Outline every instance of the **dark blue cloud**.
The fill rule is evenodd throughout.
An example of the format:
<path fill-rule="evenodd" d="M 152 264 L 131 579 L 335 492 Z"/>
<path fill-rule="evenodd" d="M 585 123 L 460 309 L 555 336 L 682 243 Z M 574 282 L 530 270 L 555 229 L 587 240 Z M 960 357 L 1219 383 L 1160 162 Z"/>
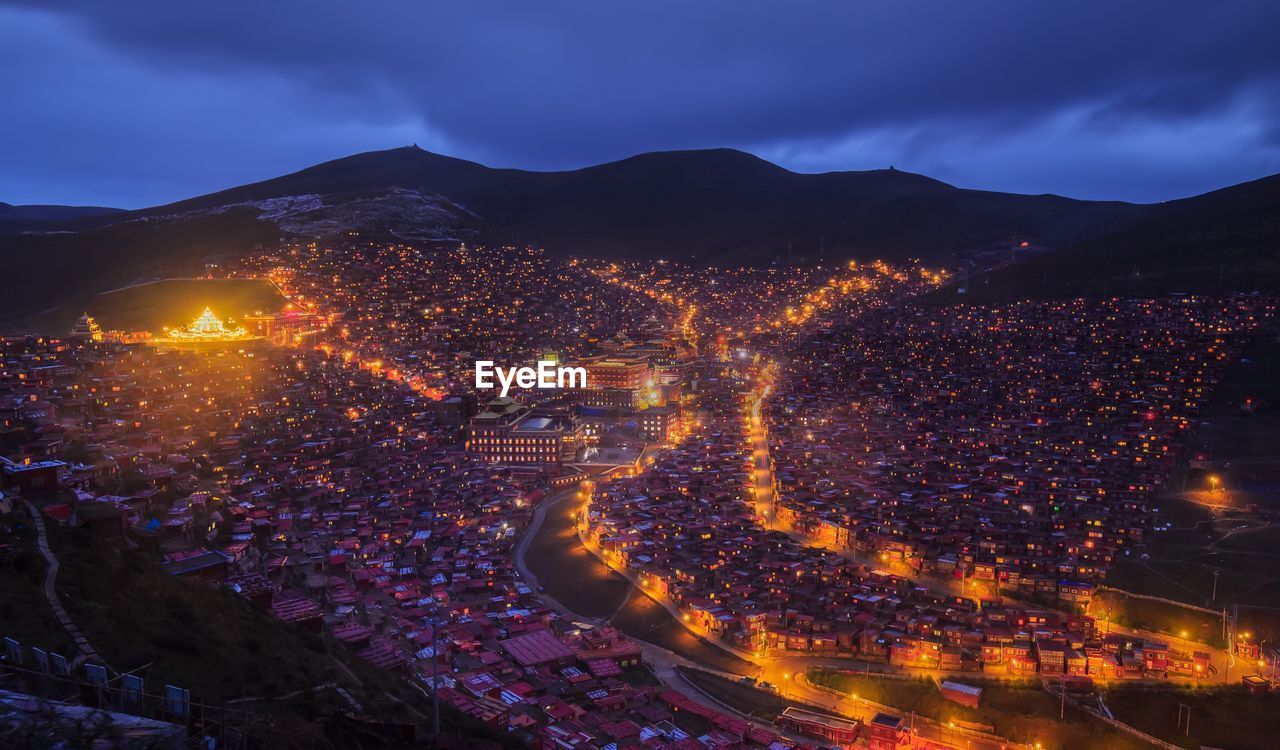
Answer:
<path fill-rule="evenodd" d="M 800 170 L 863 169 L 892 164 L 967 186 L 1136 200 L 1168 199 L 1280 171 L 1280 57 L 1271 52 L 1280 9 L 1275 2 L 1165 3 L 912 2 L 482 2 L 454 4 L 277 0 L 269 3 L 61 2 L 0 6 L 0 65 L 12 72 L 0 125 L 0 199 L 12 202 L 88 202 L 135 206 L 161 202 L 265 177 L 352 152 L 411 143 L 500 166 L 570 168 L 654 149 L 737 146 Z"/>

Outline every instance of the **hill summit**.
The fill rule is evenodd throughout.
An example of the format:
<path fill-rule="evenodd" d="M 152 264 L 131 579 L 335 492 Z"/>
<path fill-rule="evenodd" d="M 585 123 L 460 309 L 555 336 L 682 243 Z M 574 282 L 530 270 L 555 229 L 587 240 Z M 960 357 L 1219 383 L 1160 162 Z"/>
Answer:
<path fill-rule="evenodd" d="M 679 260 L 701 265 L 758 265 L 910 257 L 951 265 L 984 253 L 990 259 L 1025 241 L 1042 253 L 1039 267 L 1022 271 L 1069 282 L 1054 294 L 1090 287 L 1091 268 L 1104 266 L 1118 278 L 1136 266 L 1148 279 L 1182 265 L 1199 273 L 1230 264 L 1244 280 L 1272 278 L 1262 262 L 1271 250 L 1280 209 L 1280 177 L 1267 178 L 1196 197 L 1154 205 L 1076 200 L 1054 195 L 1023 195 L 960 188 L 926 176 L 894 169 L 816 173 L 797 173 L 745 152 L 726 148 L 647 153 L 575 170 L 543 171 L 497 168 L 408 146 L 334 159 L 282 176 L 143 210 L 0 206 L 0 247 L 12 272 L 29 281 L 13 290 L 0 316 L 11 323 L 57 306 L 81 307 L 99 293 L 146 278 L 164 277 L 288 237 L 323 238 L 356 234 L 372 240 L 536 245 L 557 253 L 599 257 Z M 982 285 L 1002 295 L 1028 293 L 1026 278 Z M 1133 287 L 1124 280 L 1105 289 Z"/>

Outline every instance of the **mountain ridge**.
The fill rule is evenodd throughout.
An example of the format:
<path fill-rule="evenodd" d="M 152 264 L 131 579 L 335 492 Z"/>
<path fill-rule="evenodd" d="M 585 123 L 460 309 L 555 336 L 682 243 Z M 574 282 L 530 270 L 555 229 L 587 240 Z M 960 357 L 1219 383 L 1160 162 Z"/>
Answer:
<path fill-rule="evenodd" d="M 113 214 L 124 213 L 125 209 L 97 206 L 85 206 L 50 204 L 35 204 L 15 205 L 0 201 L 0 233 L 47 230 L 57 226 L 62 222 L 73 220 L 108 216 Z"/>
<path fill-rule="evenodd" d="M 1280 220 L 1280 175 L 1156 205 L 1082 200 L 1049 194 L 1027 195 L 961 188 L 924 175 L 893 169 L 797 173 L 749 153 L 730 148 L 653 152 L 577 169 L 544 172 L 489 166 L 408 146 L 340 157 L 280 176 L 144 209 L 70 218 L 0 238 L 0 248 L 13 270 L 35 280 L 14 292 L 0 316 L 11 320 L 56 305 L 83 302 L 85 294 L 157 275 L 163 269 L 246 252 L 284 236 L 319 238 L 355 232 L 372 240 L 536 245 L 561 254 L 644 259 L 666 258 L 700 264 L 739 265 L 913 257 L 944 265 L 1005 253 L 1024 240 L 1063 267 L 1084 261 L 1070 250 L 1115 238 L 1099 252 L 1106 263 L 1121 263 L 1138 243 L 1180 242 L 1207 229 L 1182 226 L 1183 216 L 1199 216 L 1224 235 Z"/>
<path fill-rule="evenodd" d="M 1082 201 L 1054 196 L 1025 196 L 959 188 L 925 176 L 893 169 L 807 173 L 794 172 L 748 153 L 726 148 L 648 153 L 578 169 L 547 172 L 490 168 L 476 163 L 408 147 L 364 153 L 333 160 L 277 178 L 161 207 L 165 210 L 207 207 L 223 202 L 293 194 L 396 187 L 415 188 L 444 196 L 472 210 L 506 232 L 500 239 L 542 245 L 553 251 L 632 257 L 671 257 L 713 263 L 731 256 L 735 262 L 764 263 L 787 254 L 788 246 L 812 256 L 822 245 L 858 252 L 933 254 L 933 245 L 944 244 L 943 251 L 1045 231 L 1050 245 L 1074 240 L 1137 209 L 1131 203 Z M 939 214 L 942 225 L 923 237 L 914 237 L 922 228 L 916 217 L 899 218 L 927 208 Z M 1062 220 L 1064 212 L 1092 216 Z"/>
<path fill-rule="evenodd" d="M 1116 231 L 997 270 L 973 283 L 966 300 L 977 303 L 1007 301 L 1024 297 L 1111 296 L 1159 295 L 1174 292 L 1214 294 L 1236 291 L 1280 292 L 1280 173 L 1198 195 L 1153 205 L 1141 220 Z"/>

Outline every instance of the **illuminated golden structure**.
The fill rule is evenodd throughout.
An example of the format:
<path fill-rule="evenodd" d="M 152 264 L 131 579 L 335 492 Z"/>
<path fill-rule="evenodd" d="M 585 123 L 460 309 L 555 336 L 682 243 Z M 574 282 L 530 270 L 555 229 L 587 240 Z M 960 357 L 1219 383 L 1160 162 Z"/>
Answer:
<path fill-rule="evenodd" d="M 159 345 L 191 347 L 218 346 L 262 340 L 262 336 L 255 336 L 243 327 L 229 328 L 206 306 L 201 314 L 193 321 L 183 328 L 165 328 L 163 336 L 154 339 L 154 343 Z"/>
<path fill-rule="evenodd" d="M 104 339 L 104 335 L 99 324 L 90 316 L 85 312 L 77 321 L 72 328 L 69 336 L 74 339 L 87 340 L 95 342 L 99 342 Z"/>

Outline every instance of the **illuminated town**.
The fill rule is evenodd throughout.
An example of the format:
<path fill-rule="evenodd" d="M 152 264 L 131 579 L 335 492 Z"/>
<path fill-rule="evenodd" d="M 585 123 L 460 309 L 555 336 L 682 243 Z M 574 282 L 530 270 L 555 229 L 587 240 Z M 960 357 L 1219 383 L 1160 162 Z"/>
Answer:
<path fill-rule="evenodd" d="M 7 66 L 0 156 L 0 750 L 1274 750 L 1280 746 L 1280 192 L 1280 4 L 950 2 L 646 3 L 0 3 L 0 63 Z"/>
<path fill-rule="evenodd" d="M 1271 297 L 1077 300 L 937 308 L 914 303 L 949 282 L 947 270 L 876 262 L 756 270 L 559 258 L 531 248 L 424 248 L 356 242 L 288 245 L 210 272 L 218 278 L 269 279 L 291 313 L 226 312 L 257 327 L 228 326 L 208 306 L 190 323 L 156 332 L 104 330 L 89 311 L 66 336 L 4 339 L 5 501 L 28 507 L 38 527 L 76 529 L 95 545 L 138 547 L 166 573 L 238 596 L 288 625 L 318 631 L 391 678 L 421 685 L 447 709 L 532 746 L 598 747 L 642 738 L 651 746 L 1071 747 L 1126 739 L 1105 724 L 1032 732 L 985 718 L 983 692 L 1044 689 L 1082 718 L 1099 686 L 1199 686 L 1271 679 L 1275 657 L 1221 611 L 1213 633 L 1163 632 L 1125 624 L 1098 595 L 1114 564 L 1141 551 L 1162 522 L 1152 496 L 1168 482 L 1217 381 L 1251 335 L 1276 315 Z M 547 357 L 586 369 L 586 388 L 494 394 L 470 383 L 469 363 L 490 350 L 522 362 Z M 938 681 L 947 707 L 932 715 L 899 709 L 874 683 L 922 676 Z M 745 711 L 729 697 L 746 689 L 784 705 L 770 720 Z M 91 643 L 76 640 L 66 665 L 108 661 Z M 602 613 L 592 600 L 618 584 L 635 589 Z"/>

